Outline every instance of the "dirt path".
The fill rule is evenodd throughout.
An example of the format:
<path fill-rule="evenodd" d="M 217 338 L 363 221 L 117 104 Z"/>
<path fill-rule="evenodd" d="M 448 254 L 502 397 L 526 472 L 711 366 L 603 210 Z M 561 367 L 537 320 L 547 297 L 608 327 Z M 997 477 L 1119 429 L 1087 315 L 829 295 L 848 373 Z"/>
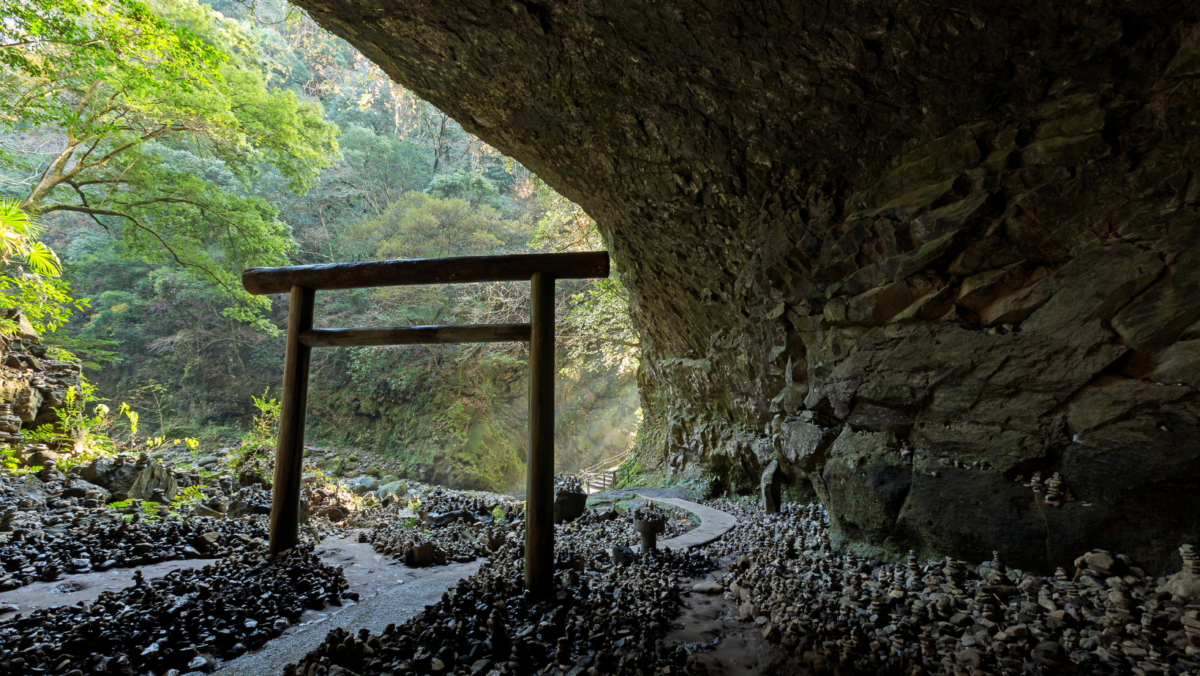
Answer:
<path fill-rule="evenodd" d="M 650 498 L 667 498 L 689 500 L 695 500 L 701 497 L 694 491 L 678 487 L 665 488 L 641 487 L 612 490 L 588 495 L 588 502 L 613 502 L 628 499 L 636 499 L 638 495 Z"/>
<path fill-rule="evenodd" d="M 685 602 L 682 614 L 673 623 L 675 628 L 663 638 L 667 646 L 681 645 L 696 656 L 697 661 L 705 666 L 711 676 L 757 676 L 768 673 L 775 673 L 781 660 L 779 652 L 763 639 L 762 627 L 750 622 L 739 621 L 736 603 L 725 599 L 721 594 L 707 594 L 691 591 L 695 583 L 719 579 L 723 573 L 717 570 L 706 577 L 683 581 L 680 586 L 684 590 Z"/>

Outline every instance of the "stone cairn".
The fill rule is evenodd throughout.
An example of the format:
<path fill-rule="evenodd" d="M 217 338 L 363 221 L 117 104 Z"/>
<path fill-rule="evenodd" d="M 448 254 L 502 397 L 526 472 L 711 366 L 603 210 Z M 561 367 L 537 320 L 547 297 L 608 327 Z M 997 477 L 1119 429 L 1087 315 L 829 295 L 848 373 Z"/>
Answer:
<path fill-rule="evenodd" d="M 13 408 L 11 403 L 0 404 L 0 443 L 18 444 L 22 442 L 24 437 L 21 431 L 22 420 L 17 416 L 13 414 Z"/>
<path fill-rule="evenodd" d="M 639 533 L 642 554 L 644 555 L 657 550 L 657 536 L 665 530 L 665 526 L 668 519 L 663 511 L 652 505 L 636 508 L 633 513 L 633 520 L 634 530 Z"/>
<path fill-rule="evenodd" d="M 684 603 L 677 578 L 701 575 L 712 566 L 706 556 L 662 551 L 622 561 L 607 554 L 610 530 L 573 523 L 556 526 L 556 562 L 555 593 L 549 601 L 536 603 L 523 589 L 520 544 L 503 547 L 484 563 L 477 574 L 459 584 L 418 616 L 400 625 L 390 625 L 377 635 L 364 628 L 355 633 L 340 628 L 329 633 L 323 643 L 298 663 L 285 667 L 284 676 L 348 676 L 346 672 L 368 676 L 391 674 L 470 674 L 504 676 L 543 674 L 706 674 L 695 665 L 695 656 L 682 646 L 668 647 L 663 639 Z"/>
<path fill-rule="evenodd" d="M 836 553 L 827 544 L 828 515 L 820 505 L 790 506 L 777 516 L 733 501 L 717 501 L 710 505 L 740 517 L 734 530 L 702 551 L 728 565 L 729 572 L 720 579 L 735 616 L 752 625 L 776 673 L 843 674 L 1177 674 L 1200 673 L 1200 588 L 1191 571 L 1200 572 L 1200 559 L 1189 544 L 1181 548 L 1184 572 L 1155 579 L 1127 557 L 1096 549 L 1076 559 L 1074 577 L 1061 568 L 1051 577 L 1042 577 L 1005 565 L 997 553 L 976 567 L 949 557 L 940 563 L 922 563 L 912 551 L 901 564 L 866 560 L 852 553 Z"/>

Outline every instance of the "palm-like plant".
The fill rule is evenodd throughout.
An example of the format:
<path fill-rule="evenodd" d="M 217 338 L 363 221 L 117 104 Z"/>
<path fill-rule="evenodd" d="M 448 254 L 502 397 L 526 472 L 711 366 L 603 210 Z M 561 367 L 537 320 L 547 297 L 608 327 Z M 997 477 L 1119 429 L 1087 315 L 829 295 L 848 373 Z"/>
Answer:
<path fill-rule="evenodd" d="M 0 199 L 0 260 L 5 266 L 15 263 L 23 263 L 35 274 L 57 278 L 61 273 L 61 262 L 55 253 L 38 239 L 45 229 L 30 218 L 19 206 L 17 200 Z"/>

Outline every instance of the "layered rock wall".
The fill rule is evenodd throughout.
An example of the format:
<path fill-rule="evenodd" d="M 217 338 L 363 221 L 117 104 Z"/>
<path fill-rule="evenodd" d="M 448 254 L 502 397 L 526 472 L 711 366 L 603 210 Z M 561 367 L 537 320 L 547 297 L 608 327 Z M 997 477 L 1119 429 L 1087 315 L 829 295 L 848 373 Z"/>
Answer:
<path fill-rule="evenodd" d="M 821 496 L 840 535 L 854 542 L 982 560 L 995 549 L 1016 565 L 1046 569 L 1092 547 L 1118 548 L 1150 566 L 1167 564 L 1175 546 L 1198 536 L 1200 323 L 1200 5 L 1158 1 L 781 3 L 664 1 L 464 3 L 300 0 L 317 21 L 345 37 L 394 77 L 533 170 L 596 217 L 633 294 L 635 317 L 647 346 L 641 384 L 655 461 L 680 473 L 701 466 L 750 486 L 772 461 Z M 1058 474 L 1076 499 L 1053 508 L 1027 485 L 1035 473 Z"/>
<path fill-rule="evenodd" d="M 40 343 L 40 337 L 19 311 L 7 310 L 0 316 L 16 323 L 16 333 L 0 340 L 0 405 L 8 404 L 10 414 L 0 414 L 0 441 L 19 444 L 23 439 L 22 430 L 34 430 L 43 425 L 55 423 L 60 419 L 55 409 L 61 409 L 66 402 L 69 390 L 75 389 L 78 394 L 82 376 L 81 366 L 78 362 L 48 358 L 48 349 Z"/>

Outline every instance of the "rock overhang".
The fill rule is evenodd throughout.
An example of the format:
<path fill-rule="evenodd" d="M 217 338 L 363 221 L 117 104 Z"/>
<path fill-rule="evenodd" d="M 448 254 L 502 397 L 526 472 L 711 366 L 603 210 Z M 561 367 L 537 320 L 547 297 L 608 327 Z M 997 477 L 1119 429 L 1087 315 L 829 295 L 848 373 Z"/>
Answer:
<path fill-rule="evenodd" d="M 1199 535 L 1185 516 L 1200 506 L 1186 485 L 1200 476 L 1200 444 L 1196 437 L 1200 304 L 1199 254 L 1200 124 L 1192 113 L 1200 99 L 1200 7 L 1184 2 L 786 4 L 770 11 L 744 2 L 381 3 L 300 0 L 317 21 L 346 38 L 391 75 L 496 147 L 520 160 L 598 219 L 631 290 L 633 309 L 646 346 L 642 386 L 659 394 L 646 422 L 663 430 L 648 459 L 678 471 L 704 464 L 752 477 L 778 458 L 797 481 L 811 482 L 844 533 L 882 547 L 979 558 L 996 549 L 1019 565 L 1044 568 L 1063 563 L 1087 545 L 1121 549 L 1162 564 L 1179 541 Z M 1077 499 L 1054 508 L 1028 485 L 1034 472 L 1058 473 Z M 874 439 L 848 463 L 847 437 Z"/>

